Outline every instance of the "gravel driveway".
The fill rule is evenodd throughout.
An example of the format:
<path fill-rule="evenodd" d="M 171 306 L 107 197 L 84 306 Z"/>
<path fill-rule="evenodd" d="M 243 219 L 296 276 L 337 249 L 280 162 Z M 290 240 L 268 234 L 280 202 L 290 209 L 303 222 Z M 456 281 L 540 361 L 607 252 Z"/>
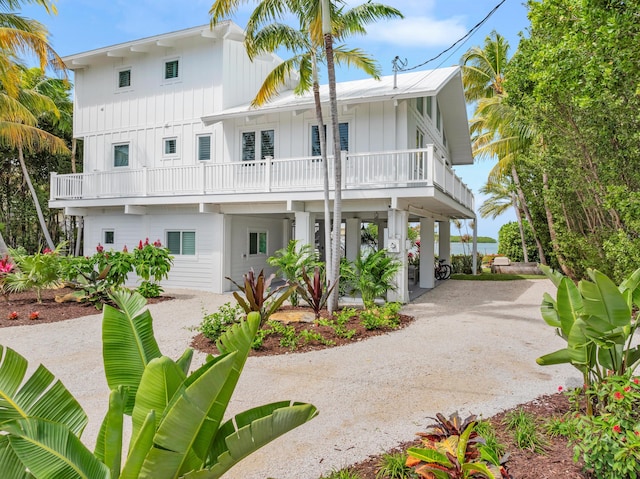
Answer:
<path fill-rule="evenodd" d="M 431 421 L 426 418 L 440 411 L 447 415 L 456 410 L 488 416 L 543 394 L 556 392 L 558 386 L 575 386 L 581 384 L 579 373 L 569 366 L 541 367 L 534 362 L 538 356 L 562 347 L 564 342 L 540 319 L 539 306 L 544 292 L 555 294 L 553 284 L 545 279 L 501 282 L 474 281 L 448 281 L 406 306 L 403 312 L 415 316 L 417 321 L 405 329 L 343 347 L 302 354 L 249 358 L 230 407 L 231 414 L 275 400 L 291 399 L 313 403 L 321 412 L 317 418 L 268 445 L 232 469 L 225 477 L 241 479 L 318 479 L 320 475 L 359 461 L 412 438 Z M 0 329 L 0 344 L 13 348 L 29 359 L 32 371 L 39 362 L 45 364 L 79 400 L 90 417 L 83 439 L 91 448 L 107 406 L 108 390 L 102 369 L 100 314 L 57 323 Z M 211 312 L 224 303 L 233 300 L 232 296 L 182 290 L 169 292 L 177 300 L 150 305 L 156 336 L 164 354 L 176 359 L 187 347 L 204 310 Z M 197 353 L 192 364 L 199 365 L 205 358 Z"/>

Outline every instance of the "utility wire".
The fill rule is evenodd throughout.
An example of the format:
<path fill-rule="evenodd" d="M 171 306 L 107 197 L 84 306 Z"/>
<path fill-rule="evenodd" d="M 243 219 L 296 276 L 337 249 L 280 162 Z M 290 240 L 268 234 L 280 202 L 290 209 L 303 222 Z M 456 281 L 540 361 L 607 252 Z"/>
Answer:
<path fill-rule="evenodd" d="M 431 58 L 420 64 L 407 68 L 399 68 L 398 71 L 402 71 L 404 72 L 414 70 L 424 66 L 433 61 L 439 58 L 446 53 L 453 49 L 457 45 L 462 42 L 463 42 L 472 35 L 507 1 L 505 0 L 501 0 L 482 20 L 475 25 L 462 37 L 455 42 L 449 47 L 441 52 L 437 55 Z"/>

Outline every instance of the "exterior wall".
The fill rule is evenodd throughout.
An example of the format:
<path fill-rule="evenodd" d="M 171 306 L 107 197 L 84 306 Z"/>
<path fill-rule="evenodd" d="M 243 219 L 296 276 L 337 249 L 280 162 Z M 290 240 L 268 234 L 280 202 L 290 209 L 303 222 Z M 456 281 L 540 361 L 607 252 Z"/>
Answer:
<path fill-rule="evenodd" d="M 437 149 L 444 153 L 445 157 L 450 158 L 449 150 L 444 146 L 443 139 L 443 127 L 438 131 L 436 124 L 436 97 L 433 97 L 432 113 L 431 118 L 426 112 L 426 96 L 424 102 L 424 109 L 422 115 L 417 109 L 417 99 L 411 99 L 406 102 L 408 106 L 406 113 L 407 115 L 407 126 L 406 130 L 407 136 L 407 149 L 416 148 L 416 132 L 418 128 L 424 135 L 424 145 L 431 144 L 435 145 Z"/>
<path fill-rule="evenodd" d="M 147 238 L 152 242 L 159 238 L 166 245 L 166 231 L 186 230 L 196 232 L 196 255 L 174 255 L 174 263 L 167 279 L 161 283 L 164 287 L 200 289 L 218 292 L 223 292 L 222 281 L 225 275 L 222 268 L 223 234 L 223 215 L 200 214 L 186 208 L 176 208 L 166 207 L 147 215 L 125 215 L 119 210 L 106 210 L 102 212 L 93 211 L 85 217 L 85 252 L 91 255 L 95 250 L 95 245 L 103 242 L 105 228 L 115 232 L 115 245 L 105 245 L 105 250 L 122 250 L 125 245 L 131 250 L 137 246 L 140 240 Z M 135 275 L 131 275 L 128 282 L 132 285 L 136 283 Z"/>

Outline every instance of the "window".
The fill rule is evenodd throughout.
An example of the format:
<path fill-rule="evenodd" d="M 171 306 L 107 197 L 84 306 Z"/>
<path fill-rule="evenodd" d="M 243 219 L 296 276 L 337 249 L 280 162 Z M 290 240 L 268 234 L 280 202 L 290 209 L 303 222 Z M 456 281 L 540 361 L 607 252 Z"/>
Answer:
<path fill-rule="evenodd" d="M 177 139 L 175 138 L 167 138 L 165 139 L 164 140 L 164 156 L 175 156 L 177 153 Z"/>
<path fill-rule="evenodd" d="M 197 157 L 199 161 L 206 161 L 211 160 L 211 135 L 202 135 L 197 137 Z"/>
<path fill-rule="evenodd" d="M 267 255 L 267 232 L 249 232 L 249 255 L 256 255 L 260 254 Z"/>
<path fill-rule="evenodd" d="M 416 99 L 416 108 L 419 114 L 422 115 L 424 114 L 424 98 L 422 97 L 420 97 Z"/>
<path fill-rule="evenodd" d="M 179 78 L 179 62 L 176 58 L 176 60 L 172 60 L 165 62 L 164 73 L 164 79 L 167 80 L 175 79 Z"/>
<path fill-rule="evenodd" d="M 438 105 L 436 102 L 436 126 L 439 131 L 440 131 L 442 127 L 441 123 L 442 123 L 441 117 L 441 113 Z"/>
<path fill-rule="evenodd" d="M 115 234 L 114 230 L 104 230 L 103 241 L 104 245 L 113 245 L 115 242 Z"/>
<path fill-rule="evenodd" d="M 311 156 L 320 156 L 321 154 L 319 133 L 319 129 L 317 125 L 312 125 L 311 130 Z M 340 146 L 341 151 L 349 151 L 349 124 L 345 122 L 339 124 Z M 325 136 L 326 138 L 327 124 L 324 125 Z"/>
<path fill-rule="evenodd" d="M 272 158 L 275 156 L 275 130 L 271 129 L 267 130 L 262 130 L 258 136 L 255 131 L 245 132 L 242 133 L 242 161 L 256 161 L 256 151 L 259 147 L 260 153 L 260 159 L 263 160 L 268 156 Z M 256 140 L 260 140 L 260 146 L 256 145 Z"/>
<path fill-rule="evenodd" d="M 420 149 L 424 147 L 424 133 L 419 129 L 417 129 L 416 132 L 416 148 Z"/>
<path fill-rule="evenodd" d="M 131 72 L 130 68 L 125 70 L 120 70 L 118 73 L 118 86 L 119 88 L 123 88 L 130 87 L 131 85 Z"/>
<path fill-rule="evenodd" d="M 129 166 L 129 144 L 117 144 L 113 146 L 114 163 L 114 167 L 125 167 Z"/>
<path fill-rule="evenodd" d="M 432 115 L 432 97 L 430 96 L 426 98 L 426 112 L 427 114 L 431 119 Z"/>
<path fill-rule="evenodd" d="M 196 235 L 195 231 L 167 231 L 166 244 L 171 254 L 180 255 L 195 255 L 196 246 L 195 241 Z"/>

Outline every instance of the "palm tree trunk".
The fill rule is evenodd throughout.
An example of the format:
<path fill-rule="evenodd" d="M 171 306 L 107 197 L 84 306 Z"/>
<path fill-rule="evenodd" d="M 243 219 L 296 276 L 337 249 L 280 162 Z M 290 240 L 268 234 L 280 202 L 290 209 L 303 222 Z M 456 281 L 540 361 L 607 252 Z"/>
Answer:
<path fill-rule="evenodd" d="M 543 200 L 547 221 L 552 247 L 561 269 L 565 275 L 574 280 L 577 279 L 574 272 L 569 268 L 563 255 L 561 254 L 557 237 L 553 215 L 549 207 L 547 199 L 549 191 L 548 182 L 548 175 L 546 171 L 544 171 L 542 176 L 543 180 Z"/>
<path fill-rule="evenodd" d="M 40 224 L 42 230 L 49 249 L 54 250 L 55 246 L 52 240 L 48 230 L 37 195 L 30 178 L 24 159 L 23 150 L 21 146 L 18 146 L 18 157 L 24 178 L 30 191 Z"/>
<path fill-rule="evenodd" d="M 524 197 L 524 193 L 522 189 L 519 181 L 519 177 L 516 169 L 515 164 L 512 164 L 512 175 L 520 203 L 520 205 L 531 227 L 537 247 L 539 254 L 540 263 L 544 265 L 548 265 L 541 242 L 538 235 L 529 210 L 526 204 L 526 201 Z"/>
<path fill-rule="evenodd" d="M 334 286 L 329 300 L 328 309 L 331 314 L 338 309 L 339 289 L 339 277 L 341 253 L 341 226 L 342 220 L 341 207 L 341 196 L 342 180 L 340 143 L 338 121 L 337 101 L 335 71 L 333 52 L 333 41 L 330 24 L 328 28 L 324 28 L 325 53 L 326 53 L 331 115 L 333 136 L 334 164 L 334 176 L 335 180 L 334 189 L 333 243 L 332 244 L 332 283 Z M 328 17 L 328 0 L 323 0 L 323 6 Z"/>
<path fill-rule="evenodd" d="M 517 198 L 514 194 L 512 197 L 512 201 L 516 216 L 518 224 L 520 234 L 523 253 L 523 258 L 524 262 L 529 262 L 528 251 L 527 249 L 525 233 L 522 218 L 521 212 L 517 202 Z"/>
<path fill-rule="evenodd" d="M 319 89 L 319 83 L 317 67 L 317 58 L 315 54 L 312 54 L 313 80 L 313 91 L 320 146 L 323 168 L 324 217 L 324 230 L 325 246 L 324 257 L 326 268 L 326 277 L 333 281 L 331 255 L 332 248 L 331 245 L 331 219 L 329 189 L 329 175 L 326 138 L 321 105 Z"/>
<path fill-rule="evenodd" d="M 9 251 L 5 241 L 4 241 L 1 231 L 0 233 L 0 257 L 3 257 L 9 253 Z"/>

